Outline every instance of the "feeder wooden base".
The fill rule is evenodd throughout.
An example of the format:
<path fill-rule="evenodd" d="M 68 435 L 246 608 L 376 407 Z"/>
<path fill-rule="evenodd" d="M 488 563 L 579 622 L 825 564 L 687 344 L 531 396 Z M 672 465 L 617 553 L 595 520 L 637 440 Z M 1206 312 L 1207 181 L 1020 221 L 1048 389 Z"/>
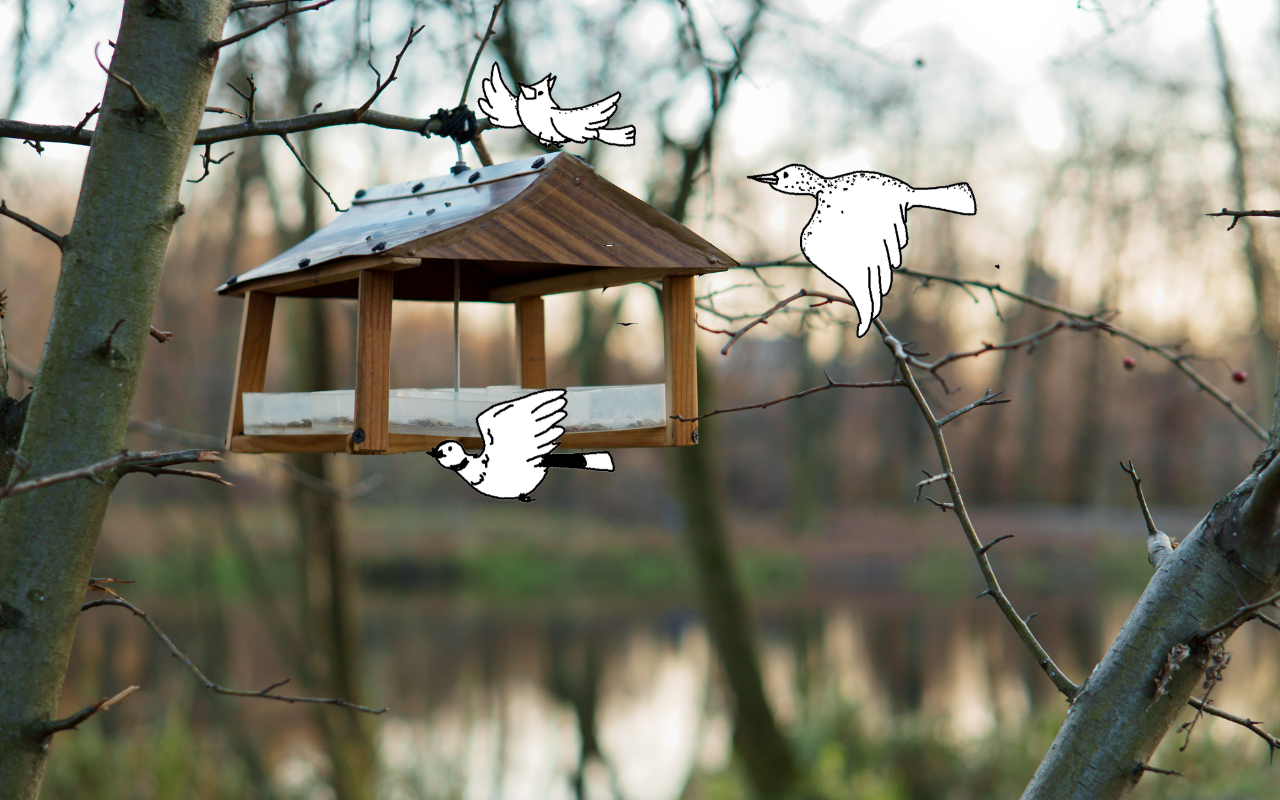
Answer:
<path fill-rule="evenodd" d="M 330 434 L 262 435 L 236 435 L 231 438 L 231 451 L 241 453 L 348 453 L 348 434 L 335 433 Z M 599 431 L 567 433 L 560 439 L 562 450 L 592 450 L 637 447 L 663 447 L 666 441 L 667 431 L 665 426 L 611 431 Z M 390 433 L 386 454 L 424 452 L 453 437 L 442 436 Z M 474 452 L 483 449 L 480 437 L 463 437 L 458 439 L 465 448 Z"/>

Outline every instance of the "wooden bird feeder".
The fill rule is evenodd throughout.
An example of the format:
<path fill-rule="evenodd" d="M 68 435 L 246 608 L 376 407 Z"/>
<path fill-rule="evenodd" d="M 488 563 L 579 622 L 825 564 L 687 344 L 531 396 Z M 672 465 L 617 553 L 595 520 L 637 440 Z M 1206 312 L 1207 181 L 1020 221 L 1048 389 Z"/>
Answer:
<path fill-rule="evenodd" d="M 495 402 L 547 387 L 543 295 L 661 280 L 666 385 L 571 388 L 562 447 L 576 449 L 681 446 L 697 443 L 697 424 L 671 418 L 697 416 L 694 276 L 737 266 L 729 256 L 677 222 L 598 176 L 592 167 L 574 155 L 556 153 L 432 179 L 384 185 L 358 192 L 349 210 L 298 245 L 218 288 L 219 294 L 244 296 L 245 303 L 227 446 L 234 452 L 341 452 L 371 454 L 425 451 L 451 437 L 476 450 L 483 446 L 475 429 L 475 415 Z M 514 306 L 519 387 L 459 388 L 456 337 L 454 389 L 390 389 L 392 300 L 453 302 L 456 316 L 459 301 L 510 303 Z M 264 393 L 270 335 L 276 296 L 357 299 L 357 348 L 354 392 Z"/>

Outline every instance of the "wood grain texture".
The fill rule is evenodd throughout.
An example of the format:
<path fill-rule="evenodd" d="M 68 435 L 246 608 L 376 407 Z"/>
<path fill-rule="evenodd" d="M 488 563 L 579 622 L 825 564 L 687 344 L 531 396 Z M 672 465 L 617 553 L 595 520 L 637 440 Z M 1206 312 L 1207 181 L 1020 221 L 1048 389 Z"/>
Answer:
<path fill-rule="evenodd" d="M 232 408 L 227 437 L 228 447 L 232 444 L 236 436 L 243 433 L 243 393 L 248 392 L 264 392 L 269 345 L 275 304 L 275 295 L 253 291 L 246 294 L 240 340 L 234 377 L 232 397 Z"/>
<path fill-rule="evenodd" d="M 421 259 L 378 255 L 344 259 L 315 267 L 299 268 L 296 273 L 270 276 L 250 282 L 234 285 L 224 293 L 229 296 L 241 295 L 249 290 L 280 295 L 346 281 L 356 280 L 361 271 L 370 269 L 394 271 L 419 267 Z"/>
<path fill-rule="evenodd" d="M 362 454 L 387 452 L 389 438 L 390 357 L 394 276 L 391 271 L 369 269 L 361 272 L 359 278 L 359 303 L 357 315 L 357 350 L 354 407 L 355 431 L 363 431 L 364 440 L 357 442 L 354 435 L 350 438 L 348 452 Z"/>
<path fill-rule="evenodd" d="M 698 416 L 695 326 L 694 276 L 669 276 L 663 279 L 662 305 L 664 322 L 664 347 L 667 414 L 694 417 Z M 697 444 L 697 422 L 682 422 L 668 418 L 666 444 L 671 447 Z"/>
<path fill-rule="evenodd" d="M 606 268 L 551 277 L 520 283 L 500 286 L 490 290 L 489 300 L 499 302 L 506 302 L 529 294 L 546 295 L 618 286 L 661 279 L 672 274 L 700 275 L 692 270 L 682 271 L 659 268 Z"/>
<path fill-rule="evenodd" d="M 516 319 L 516 348 L 518 381 L 521 388 L 542 389 L 548 388 L 545 349 L 545 319 L 544 302 L 542 297 L 519 297 L 515 303 Z"/>
<path fill-rule="evenodd" d="M 349 435 L 341 434 L 286 435 L 236 435 L 232 442 L 234 451 L 244 453 L 347 453 Z M 636 447 L 663 447 L 666 439 L 666 427 L 652 427 L 612 431 L 597 431 L 565 434 L 561 439 L 561 450 L 587 450 L 622 449 Z M 473 453 L 481 452 L 482 444 L 479 437 L 454 437 L 391 433 L 385 454 L 424 452 L 447 440 L 460 441 L 467 450 Z"/>

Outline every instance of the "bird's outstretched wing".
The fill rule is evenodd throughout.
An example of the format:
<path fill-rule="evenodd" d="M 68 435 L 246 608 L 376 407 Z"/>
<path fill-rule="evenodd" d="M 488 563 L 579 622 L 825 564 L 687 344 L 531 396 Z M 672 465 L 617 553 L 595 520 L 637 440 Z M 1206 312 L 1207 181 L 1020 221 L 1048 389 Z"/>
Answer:
<path fill-rule="evenodd" d="M 517 399 L 490 407 L 477 417 L 477 423 L 483 440 L 484 448 L 481 458 L 489 457 L 494 463 L 532 462 L 553 451 L 559 444 L 558 439 L 566 432 L 558 425 L 566 416 L 566 390 L 555 389 L 536 392 Z"/>
<path fill-rule="evenodd" d="M 620 98 L 620 91 L 595 103 L 574 109 L 555 108 L 551 109 L 551 123 L 560 135 L 572 141 L 581 143 L 595 137 L 595 132 L 604 127 L 615 112 Z"/>
<path fill-rule="evenodd" d="M 477 102 L 478 107 L 490 120 L 495 127 L 520 127 L 521 123 L 517 108 L 517 99 L 508 89 L 502 77 L 497 63 L 495 62 L 489 78 L 483 79 L 481 83 L 482 95 Z"/>

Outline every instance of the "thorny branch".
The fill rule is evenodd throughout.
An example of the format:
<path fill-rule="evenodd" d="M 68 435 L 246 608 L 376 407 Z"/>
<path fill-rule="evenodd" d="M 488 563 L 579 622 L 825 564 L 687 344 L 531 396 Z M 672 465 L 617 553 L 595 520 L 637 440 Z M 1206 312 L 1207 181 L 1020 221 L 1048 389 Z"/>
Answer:
<path fill-rule="evenodd" d="M 1276 750 L 1280 748 L 1280 739 L 1270 734 L 1260 727 L 1261 723 L 1251 719 L 1243 718 L 1225 711 L 1211 704 L 1194 697 L 1188 698 L 1188 704 L 1203 713 L 1218 717 L 1238 724 L 1253 732 L 1261 738 L 1268 744 L 1272 758 Z"/>
<path fill-rule="evenodd" d="M 964 414 L 977 408 L 983 406 L 1010 403 L 1011 399 L 994 399 L 1004 392 L 994 392 L 987 388 L 982 398 L 951 413 L 938 421 L 939 427 L 942 427 Z"/>
<path fill-rule="evenodd" d="M 1000 586 L 981 542 L 970 518 L 959 488 L 941 427 L 916 381 L 911 368 L 912 357 L 906 352 L 901 341 L 892 336 L 880 319 L 875 319 L 874 323 L 896 362 L 900 373 L 930 428 L 952 503 L 948 504 L 958 519 L 973 551 L 988 588 L 983 594 L 990 594 L 1014 628 L 1016 633 L 1032 653 L 1037 662 L 1057 688 L 1070 702 L 1080 690 L 1057 666 L 1030 630 L 1026 620 L 1019 616 Z"/>
<path fill-rule="evenodd" d="M 82 606 L 81 611 L 101 606 L 117 606 L 125 608 L 145 622 L 165 645 L 173 656 L 186 665 L 205 687 L 218 694 L 242 697 L 258 697 L 290 703 L 304 703 L 334 705 L 376 715 L 386 712 L 387 708 L 375 709 L 336 698 L 318 698 L 289 696 L 272 693 L 273 690 L 287 683 L 289 679 L 284 679 L 257 691 L 230 689 L 212 681 L 193 663 L 189 657 L 180 651 L 169 637 L 165 634 L 148 614 L 112 591 L 113 598 L 86 602 Z"/>
<path fill-rule="evenodd" d="M 16 221 L 48 239 L 61 249 L 63 245 L 65 237 L 56 234 L 47 228 L 22 215 L 15 212 L 8 208 L 4 200 L 0 200 L 0 215 L 6 216 Z"/>

